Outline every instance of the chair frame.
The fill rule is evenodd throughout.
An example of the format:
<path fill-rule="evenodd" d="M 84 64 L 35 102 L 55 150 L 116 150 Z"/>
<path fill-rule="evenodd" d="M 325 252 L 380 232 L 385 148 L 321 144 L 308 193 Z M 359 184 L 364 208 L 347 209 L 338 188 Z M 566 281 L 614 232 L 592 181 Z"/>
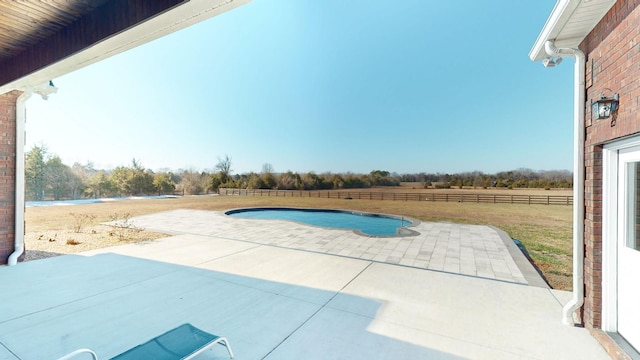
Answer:
<path fill-rule="evenodd" d="M 184 360 L 188 360 L 193 358 L 218 344 L 224 346 L 227 350 L 231 359 L 233 359 L 234 355 L 228 340 L 224 337 L 215 335 L 202 330 L 190 324 L 184 324 L 151 339 L 146 342 L 128 350 L 111 359 L 115 359 L 137 348 L 142 347 L 152 342 L 156 342 L 159 346 L 164 347 L 158 340 L 162 337 L 184 326 L 188 326 L 193 333 L 194 330 L 205 334 L 212 337 L 210 340 L 199 347 L 195 348 L 192 352 L 187 355 L 180 357 L 176 356 L 176 359 Z M 98 357 L 96 353 L 89 349 L 83 348 L 74 351 L 59 358 L 58 360 L 69 360 L 81 354 L 90 354 L 93 360 L 98 360 Z M 165 348 L 163 350 L 171 351 Z"/>
<path fill-rule="evenodd" d="M 93 351 L 89 349 L 83 348 L 84 349 L 79 349 L 74 351 L 59 358 L 56 360 L 68 360 L 75 357 L 80 354 L 87 353 L 91 355 L 93 360 L 98 360 L 98 358 L 97 354 Z"/>

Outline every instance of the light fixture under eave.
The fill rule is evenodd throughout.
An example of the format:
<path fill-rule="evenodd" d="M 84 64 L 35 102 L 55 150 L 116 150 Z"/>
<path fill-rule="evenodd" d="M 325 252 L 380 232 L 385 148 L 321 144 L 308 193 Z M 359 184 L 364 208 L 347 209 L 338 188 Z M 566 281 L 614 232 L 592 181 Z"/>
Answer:
<path fill-rule="evenodd" d="M 605 94 L 601 94 L 600 98 L 591 104 L 592 106 L 592 120 L 608 119 L 610 116 L 618 110 L 619 104 L 619 94 L 615 93 L 610 98 L 603 95 Z"/>
<path fill-rule="evenodd" d="M 542 61 L 543 66 L 548 67 L 554 67 L 558 65 L 562 62 L 563 58 L 561 57 L 551 58 L 553 57 L 546 57 L 548 58 L 544 58 Z"/>
<path fill-rule="evenodd" d="M 57 92 L 58 88 L 52 83 L 51 79 L 48 83 L 44 83 L 37 86 L 33 88 L 33 92 L 40 95 L 44 100 L 47 100 L 49 95 Z"/>

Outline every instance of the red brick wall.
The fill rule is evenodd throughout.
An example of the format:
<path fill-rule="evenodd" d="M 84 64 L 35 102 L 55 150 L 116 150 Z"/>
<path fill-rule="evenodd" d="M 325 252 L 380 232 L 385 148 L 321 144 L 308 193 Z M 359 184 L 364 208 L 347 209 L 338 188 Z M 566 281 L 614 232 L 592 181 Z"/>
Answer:
<path fill-rule="evenodd" d="M 16 165 L 15 161 L 16 157 L 15 145 L 16 141 L 16 99 L 23 93 L 19 91 L 12 91 L 8 93 L 0 95 L 0 264 L 6 264 L 7 259 L 14 250 L 14 232 L 15 210 L 15 173 Z"/>
<path fill-rule="evenodd" d="M 582 315 L 586 328 L 601 328 L 602 272 L 602 147 L 607 142 L 640 132 L 640 30 L 640 0 L 619 0 L 583 42 L 580 47 L 587 56 L 586 69 L 585 170 L 585 225 L 584 230 L 585 248 L 584 269 L 585 283 L 585 303 Z M 591 120 L 591 102 L 598 99 L 603 91 L 607 97 L 612 95 L 608 89 L 620 95 L 620 107 L 617 115 L 606 120 Z"/>

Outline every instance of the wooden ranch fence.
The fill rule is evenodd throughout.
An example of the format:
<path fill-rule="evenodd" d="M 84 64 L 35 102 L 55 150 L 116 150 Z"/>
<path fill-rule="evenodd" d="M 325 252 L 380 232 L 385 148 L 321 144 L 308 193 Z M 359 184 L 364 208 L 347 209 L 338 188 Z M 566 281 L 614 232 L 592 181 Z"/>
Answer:
<path fill-rule="evenodd" d="M 412 193 L 390 192 L 369 192 L 336 190 L 330 191 L 279 190 L 249 189 L 241 189 L 219 188 L 219 195 L 254 196 L 307 197 L 346 199 L 384 200 L 407 201 L 459 202 L 477 203 L 516 204 L 568 205 L 567 206 L 573 205 L 573 196 L 557 195 L 543 195 L 479 194 L 443 193 Z"/>

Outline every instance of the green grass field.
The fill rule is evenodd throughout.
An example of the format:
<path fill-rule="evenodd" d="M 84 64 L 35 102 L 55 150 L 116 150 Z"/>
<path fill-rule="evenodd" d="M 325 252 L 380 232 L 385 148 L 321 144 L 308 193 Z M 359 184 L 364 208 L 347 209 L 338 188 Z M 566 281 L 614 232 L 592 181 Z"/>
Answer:
<path fill-rule="evenodd" d="M 260 206 L 283 206 L 346 209 L 409 216 L 425 221 L 447 222 L 492 225 L 502 229 L 523 243 L 537 266 L 554 289 L 571 290 L 572 280 L 572 206 L 551 205 L 490 204 L 439 202 L 356 200 L 291 197 L 202 196 L 186 196 L 172 199 L 137 200 L 84 205 L 26 208 L 26 233 L 27 249 L 34 248 L 29 239 L 42 238 L 45 232 L 69 233 L 81 214 L 91 215 L 93 224 L 109 221 L 114 214 L 128 214 L 134 216 L 181 208 L 188 209 L 221 210 L 241 207 Z M 150 239 L 142 233 L 132 233 L 130 241 Z M 91 232 L 83 236 L 92 236 Z"/>

